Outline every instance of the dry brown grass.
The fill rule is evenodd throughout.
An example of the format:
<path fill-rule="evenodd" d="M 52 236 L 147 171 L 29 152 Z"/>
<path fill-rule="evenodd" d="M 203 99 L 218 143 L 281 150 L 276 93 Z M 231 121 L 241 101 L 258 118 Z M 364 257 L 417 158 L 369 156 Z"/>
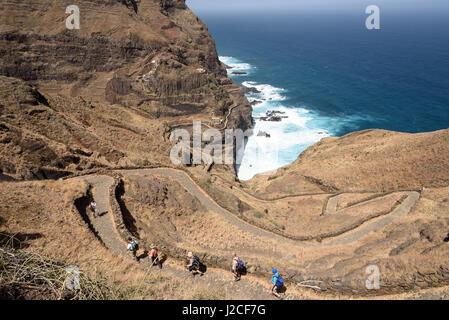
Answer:
<path fill-rule="evenodd" d="M 280 168 L 275 173 L 270 175 L 262 174 L 257 175 L 252 179 L 244 183 L 248 191 L 255 195 L 264 199 L 273 199 L 288 195 L 293 195 L 315 193 L 319 193 L 324 191 L 319 186 L 311 182 L 301 175 L 293 173 L 293 174 L 287 176 L 283 175 L 285 171 L 285 168 Z"/>
<path fill-rule="evenodd" d="M 64 299 L 77 300 L 128 300 L 161 299 L 210 300 L 225 299 L 226 295 L 218 289 L 207 289 L 197 284 L 186 284 L 181 281 L 150 274 L 125 281 L 114 281 L 98 271 L 95 275 L 88 276 L 83 270 L 79 270 L 79 289 L 67 289 L 69 275 L 67 271 L 68 265 L 32 251 L 14 249 L 13 244 L 17 245 L 19 241 L 12 236 L 0 234 L 3 241 L 0 250 L 0 296 L 5 299 L 58 300 Z M 9 241 L 3 237 L 9 237 Z"/>
<path fill-rule="evenodd" d="M 320 181 L 322 185 L 336 188 L 341 191 L 371 191 L 380 192 L 425 187 L 443 187 L 449 185 L 449 179 L 448 144 L 449 129 L 435 132 L 412 134 L 399 133 L 380 130 L 368 130 L 360 132 L 355 132 L 340 138 L 326 138 L 309 148 L 292 164 L 281 169 L 282 176 L 272 182 L 265 190 L 273 189 L 275 182 L 278 188 L 270 192 L 281 191 L 295 177 L 308 176 Z"/>
<path fill-rule="evenodd" d="M 222 294 L 198 284 L 190 285 L 181 280 L 145 272 L 136 266 L 133 262 L 114 255 L 102 245 L 89 229 L 73 205 L 73 200 L 86 194 L 88 187 L 80 178 L 69 181 L 2 183 L 2 201 L 0 205 L 0 232 L 15 236 L 21 239 L 23 249 L 37 257 L 41 257 L 46 261 L 62 261 L 54 264 L 53 273 L 59 275 L 53 286 L 59 285 L 64 265 L 77 265 L 89 281 L 104 285 L 106 290 L 102 298 L 109 299 L 184 299 L 207 298 L 225 298 Z M 98 293 L 95 297 L 86 295 L 78 298 L 101 298 Z M 59 298 L 61 295 L 52 295 L 51 298 Z"/>
<path fill-rule="evenodd" d="M 282 270 L 295 268 L 299 273 L 308 274 L 310 278 L 331 277 L 343 277 L 363 279 L 365 266 L 374 262 L 380 266 L 382 274 L 386 279 L 395 280 L 411 275 L 418 270 L 422 272 L 430 272 L 447 263 L 448 247 L 442 240 L 447 233 L 449 188 L 443 189 L 427 189 L 415 209 L 407 216 L 375 232 L 348 246 L 307 248 L 293 248 L 287 244 L 282 244 L 256 237 L 241 231 L 224 220 L 209 212 L 198 213 L 185 220 L 185 225 L 174 219 L 180 239 L 178 245 L 195 251 L 227 256 L 232 251 L 236 251 L 251 265 L 276 266 Z M 119 289 L 122 295 L 117 298 L 148 299 L 170 299 L 231 298 L 219 291 L 199 284 L 190 284 L 178 279 L 147 274 L 130 261 L 114 256 L 92 234 L 73 205 L 73 200 L 86 194 L 88 186 L 79 179 L 69 181 L 6 183 L 2 183 L 2 201 L 0 205 L 1 231 L 22 236 L 30 251 L 80 267 L 87 276 L 97 280 L 100 275 Z M 411 238 L 418 238 L 418 241 L 405 248 L 395 256 L 390 256 L 390 252 Z M 429 240 L 420 236 L 421 230 L 427 230 L 436 237 Z M 197 228 L 195 233 L 190 232 L 193 225 Z M 433 249 L 425 254 L 421 253 L 430 248 Z M 303 289 L 300 293 L 307 297 Z M 132 209 L 134 214 L 140 211 Z"/>
<path fill-rule="evenodd" d="M 131 267 L 129 263 L 111 254 L 98 240 L 91 232 L 74 206 L 74 199 L 87 194 L 87 185 L 80 179 L 76 179 L 69 182 L 64 181 L 42 182 L 2 183 L 2 196 L 3 200 L 0 206 L 0 216 L 5 221 L 0 227 L 1 231 L 10 234 L 21 234 L 31 249 L 58 260 L 77 265 L 81 268 L 93 273 L 99 271 L 118 279 L 123 278 L 127 267 Z"/>

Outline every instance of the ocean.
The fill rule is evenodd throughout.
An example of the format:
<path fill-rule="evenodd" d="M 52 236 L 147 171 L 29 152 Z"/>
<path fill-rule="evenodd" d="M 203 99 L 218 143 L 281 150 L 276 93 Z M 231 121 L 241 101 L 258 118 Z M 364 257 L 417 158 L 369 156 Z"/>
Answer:
<path fill-rule="evenodd" d="M 247 95 L 249 100 L 259 102 L 253 108 L 253 117 L 263 116 L 268 110 L 278 111 L 284 118 L 279 122 L 256 120 L 253 136 L 248 139 L 241 164 L 237 168 L 239 178 L 246 181 L 256 174 L 276 169 L 294 161 L 306 148 L 327 136 L 341 136 L 350 132 L 373 128 L 415 133 L 449 128 L 449 20 L 446 14 L 410 12 L 406 15 L 382 12 L 380 30 L 367 30 L 365 24 L 366 16 L 362 9 L 350 12 L 333 14 L 278 13 L 199 13 L 215 40 L 221 61 L 231 67 L 228 72 L 235 82 L 244 87 L 258 89 Z M 243 72 L 247 74 L 241 75 L 232 72 Z"/>

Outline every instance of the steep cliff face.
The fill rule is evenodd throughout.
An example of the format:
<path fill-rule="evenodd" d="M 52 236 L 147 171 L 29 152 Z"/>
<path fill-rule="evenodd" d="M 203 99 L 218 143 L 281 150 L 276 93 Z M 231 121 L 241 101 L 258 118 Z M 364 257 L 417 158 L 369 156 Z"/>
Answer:
<path fill-rule="evenodd" d="M 183 0 L 80 0 L 74 1 L 22 0 L 6 0 L 0 4 L 0 85 L 2 89 L 0 105 L 0 128 L 1 142 L 0 179 L 12 179 L 56 178 L 71 173 L 100 167 L 169 163 L 169 144 L 165 140 L 168 129 L 166 123 L 187 122 L 193 118 L 209 121 L 214 117 L 228 118 L 228 128 L 247 128 L 251 126 L 251 108 L 242 91 L 227 76 L 226 70 L 218 58 L 214 41 L 208 33 L 206 25 L 190 11 Z M 75 22 L 70 17 L 74 12 L 65 10 L 73 4 L 79 8 L 79 29 L 68 29 L 66 21 Z"/>
<path fill-rule="evenodd" d="M 50 94 L 60 93 L 74 97 L 81 96 L 90 101 L 139 106 L 149 109 L 160 116 L 185 114 L 178 109 L 186 109 L 190 113 L 202 113 L 219 116 L 224 115 L 233 102 L 221 84 L 229 82 L 225 69 L 218 59 L 214 41 L 208 33 L 207 28 L 188 8 L 183 0 L 90 0 L 49 2 L 44 0 L 23 1 L 9 0 L 2 4 L 0 14 L 6 21 L 0 27 L 0 40 L 1 48 L 0 75 L 20 78 L 36 86 L 41 90 Z M 79 7 L 80 29 L 67 30 L 66 19 L 70 16 L 65 9 L 73 3 Z M 243 118 L 250 122 L 250 109 L 246 107 L 235 111 L 243 113 Z M 160 104 L 174 109 L 168 112 L 157 109 Z"/>
<path fill-rule="evenodd" d="M 153 163 L 168 163 L 169 146 L 164 139 L 167 128 L 163 122 L 135 108 L 118 105 L 95 104 L 85 101 L 82 97 L 76 98 L 43 96 L 39 91 L 22 80 L 0 76 L 0 181 L 14 179 L 21 180 L 59 178 L 69 174 L 107 167 L 122 166 L 141 166 Z"/>

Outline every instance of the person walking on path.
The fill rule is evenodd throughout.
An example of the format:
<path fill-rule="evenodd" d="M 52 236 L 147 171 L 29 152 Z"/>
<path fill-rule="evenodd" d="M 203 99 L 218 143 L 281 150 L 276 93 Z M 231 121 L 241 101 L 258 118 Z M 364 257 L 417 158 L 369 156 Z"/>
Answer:
<path fill-rule="evenodd" d="M 232 255 L 233 260 L 232 265 L 232 272 L 234 276 L 234 280 L 237 281 L 238 281 L 241 279 L 241 275 L 244 269 L 245 268 L 244 263 L 237 255 L 238 254 L 234 253 Z"/>
<path fill-rule="evenodd" d="M 271 293 L 276 296 L 276 297 L 281 298 L 280 293 L 284 286 L 284 281 L 282 277 L 278 272 L 277 269 L 273 269 L 272 272 L 273 272 L 272 281 Z"/>
<path fill-rule="evenodd" d="M 189 264 L 185 266 L 193 276 L 197 274 L 203 275 L 203 272 L 200 271 L 200 261 L 198 257 L 193 255 L 193 253 L 189 251 L 187 256 L 189 259 Z"/>
<path fill-rule="evenodd" d="M 128 243 L 127 250 L 131 252 L 132 252 L 133 257 L 138 263 L 139 261 L 139 260 L 137 256 L 138 246 L 138 244 L 136 240 L 133 240 L 130 236 L 128 239 Z"/>
<path fill-rule="evenodd" d="M 97 209 L 97 205 L 95 201 L 93 201 L 89 204 L 88 208 L 92 211 L 94 219 L 95 218 L 96 218 Z"/>
<path fill-rule="evenodd" d="M 159 258 L 159 255 L 157 247 L 153 244 L 152 243 L 150 247 L 151 249 L 150 253 L 150 257 L 152 264 L 152 266 L 156 264 L 158 265 L 161 270 L 162 268 L 162 264 Z"/>

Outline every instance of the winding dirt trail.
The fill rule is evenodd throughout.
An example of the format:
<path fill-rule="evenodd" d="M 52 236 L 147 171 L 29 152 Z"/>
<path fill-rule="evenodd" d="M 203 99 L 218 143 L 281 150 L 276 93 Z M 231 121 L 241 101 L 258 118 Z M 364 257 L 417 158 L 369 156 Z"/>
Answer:
<path fill-rule="evenodd" d="M 336 236 L 331 239 L 325 240 L 320 243 L 295 241 L 253 225 L 242 220 L 227 210 L 218 205 L 214 200 L 183 171 L 169 168 L 123 170 L 118 171 L 125 176 L 134 175 L 140 175 L 145 176 L 153 174 L 158 174 L 165 175 L 174 179 L 179 183 L 200 201 L 202 205 L 215 214 L 219 215 L 235 226 L 252 234 L 281 242 L 285 242 L 291 245 L 305 248 L 310 247 L 332 246 L 337 245 L 344 245 L 352 243 L 360 239 L 369 232 L 374 231 L 386 225 L 392 221 L 407 214 L 418 200 L 420 195 L 418 192 L 413 191 L 407 192 L 403 192 L 407 197 L 400 206 L 388 214 L 362 223 L 359 227 L 343 233 L 342 235 Z M 337 213 L 337 206 L 338 196 L 329 199 L 326 211 L 328 214 Z"/>
<path fill-rule="evenodd" d="M 234 226 L 258 236 L 289 244 L 298 247 L 317 247 L 343 245 L 357 241 L 370 232 L 381 228 L 396 219 L 407 215 L 418 200 L 421 195 L 416 191 L 403 192 L 407 197 L 398 207 L 388 214 L 371 220 L 352 230 L 328 240 L 324 240 L 320 243 L 295 241 L 252 225 L 240 219 L 220 206 L 183 171 L 169 168 L 159 168 L 155 169 L 115 170 L 125 176 L 137 175 L 147 177 L 155 174 L 167 176 L 174 179 L 190 192 L 211 212 L 224 218 Z M 177 263 L 168 261 L 160 271 L 158 267 L 151 267 L 148 257 L 138 265 L 143 269 L 158 274 L 168 275 L 199 285 L 203 288 L 214 290 L 218 288 L 223 292 L 240 299 L 256 299 L 265 300 L 274 298 L 269 292 L 269 278 L 265 284 L 258 278 L 249 276 L 245 277 L 238 283 L 234 282 L 230 273 L 223 270 L 210 268 L 203 277 L 192 278 L 182 266 Z M 105 175 L 82 176 L 85 181 L 93 186 L 93 196 L 96 201 L 100 216 L 92 220 L 93 225 L 108 249 L 117 255 L 127 258 L 132 258 L 126 250 L 126 244 L 121 238 L 115 228 L 108 191 L 114 182 L 112 177 Z M 325 210 L 325 214 L 336 214 L 337 210 L 338 195 L 329 199 Z M 293 299 L 306 298 L 298 295 L 291 295 Z"/>
<path fill-rule="evenodd" d="M 147 257 L 139 262 L 139 267 L 148 272 L 154 275 L 169 276 L 182 280 L 193 286 L 195 285 L 210 292 L 216 292 L 217 290 L 229 297 L 233 297 L 243 300 L 272 300 L 276 299 L 269 293 L 269 283 L 263 284 L 259 279 L 249 276 L 244 276 L 240 282 L 234 282 L 231 273 L 220 269 L 209 268 L 204 276 L 192 278 L 188 272 L 181 266 L 171 261 L 166 262 L 161 270 L 156 266 L 152 266 Z M 107 248 L 112 251 L 115 255 L 130 259 L 132 258 L 130 253 L 126 249 L 127 243 L 123 241 L 116 230 L 109 201 L 109 189 L 114 182 L 113 177 L 100 175 L 102 176 L 90 176 L 82 177 L 85 181 L 93 186 L 93 196 L 97 204 L 100 216 L 91 221 L 95 229 Z"/>
<path fill-rule="evenodd" d="M 97 208 L 100 215 L 90 221 L 108 249 L 109 249 L 116 255 L 123 256 L 127 254 L 126 247 L 120 239 L 115 229 L 110 207 L 109 194 L 109 188 L 114 183 L 114 179 L 109 176 L 89 176 L 83 178 L 85 181 L 93 186 L 93 196 L 97 204 Z"/>
<path fill-rule="evenodd" d="M 343 235 L 334 238 L 330 240 L 326 240 L 322 243 L 325 245 L 345 245 L 357 241 L 367 234 L 383 227 L 395 220 L 408 214 L 420 198 L 420 194 L 415 191 L 411 191 L 407 192 L 402 192 L 402 194 L 408 196 L 398 207 L 388 214 L 383 215 L 377 218 L 372 219 L 364 223 L 359 227 L 348 232 Z M 325 212 L 328 214 L 335 214 L 344 210 L 337 210 L 338 196 L 329 199 Z M 364 204 L 376 201 L 383 196 L 359 203 L 350 207 L 352 208 L 360 206 Z"/>

